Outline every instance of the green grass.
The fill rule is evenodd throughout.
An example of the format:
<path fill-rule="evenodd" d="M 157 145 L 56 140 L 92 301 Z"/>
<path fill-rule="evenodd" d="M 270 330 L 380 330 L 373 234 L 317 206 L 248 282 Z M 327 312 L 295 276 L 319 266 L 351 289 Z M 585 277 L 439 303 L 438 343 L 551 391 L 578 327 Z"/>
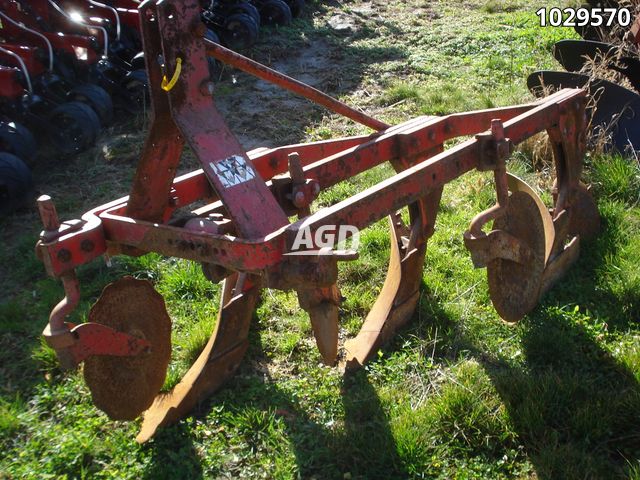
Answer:
<path fill-rule="evenodd" d="M 81 372 L 61 372 L 52 351 L 39 338 L 50 310 L 63 295 L 59 282 L 48 278 L 32 250 L 40 226 L 33 210 L 0 221 L 0 263 L 0 478 L 243 478 L 390 479 L 394 478 L 527 479 L 640 478 L 640 165 L 636 159 L 588 154 L 584 180 L 592 186 L 602 217 L 602 231 L 596 239 L 582 242 L 580 260 L 530 315 L 514 326 L 504 325 L 491 306 L 484 270 L 474 270 L 461 236 L 474 215 L 494 202 L 493 185 L 489 174 L 471 173 L 445 187 L 435 232 L 429 243 L 419 306 L 412 320 L 364 369 L 348 376 L 321 364 L 306 314 L 298 308 L 296 294 L 264 289 L 255 313 L 248 354 L 234 379 L 177 425 L 163 429 L 151 442 L 141 446 L 134 441 L 140 422 L 112 422 L 92 405 Z M 569 29 L 537 28 L 535 12 L 542 2 L 462 0 L 315 3 L 290 27 L 267 32 L 250 55 L 277 66 L 293 55 L 284 68 L 393 124 L 418 115 L 432 115 L 529 101 L 525 76 L 535 69 L 556 67 L 550 51 L 554 41 L 576 35 Z M 164 389 L 176 384 L 200 352 L 215 324 L 220 288 L 207 281 L 196 263 L 148 255 L 139 258 L 115 257 L 108 266 L 98 261 L 79 269 L 83 298 L 71 321 L 82 321 L 106 284 L 124 275 L 150 279 L 165 299 L 173 324 L 173 355 Z M 257 93 L 250 79 L 224 71 L 217 92 L 221 108 L 231 112 L 229 123 L 254 146 L 323 139 L 362 133 L 368 130 L 286 96 Z M 109 163 L 91 151 L 60 166 L 35 169 L 44 191 L 54 194 L 62 218 L 73 218 L 91 206 L 126 194 L 134 165 Z M 363 231 L 360 259 L 340 266 L 341 337 L 356 335 L 384 280 L 389 244 L 386 219 Z M 391 168 L 383 165 L 322 193 L 315 206 L 329 206 L 391 175 Z M 512 159 L 509 168 L 537 186 L 550 187 L 549 165 L 532 160 L 530 144 Z M 242 116 L 242 99 L 254 95 L 269 108 Z M 349 30 L 333 29 L 337 16 L 349 19 Z M 182 172 L 195 166 L 192 156 L 185 156 Z M 305 66 L 312 56 L 317 65 Z"/>

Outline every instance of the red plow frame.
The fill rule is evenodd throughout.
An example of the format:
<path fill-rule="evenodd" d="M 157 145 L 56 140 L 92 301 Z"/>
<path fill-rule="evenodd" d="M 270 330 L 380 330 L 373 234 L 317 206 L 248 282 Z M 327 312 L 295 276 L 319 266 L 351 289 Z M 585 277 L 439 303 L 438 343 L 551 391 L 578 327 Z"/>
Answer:
<path fill-rule="evenodd" d="M 148 135 L 129 195 L 91 210 L 80 219 L 60 224 L 51 199 L 43 196 L 38 202 L 45 227 L 36 249 L 49 274 L 62 279 L 67 296 L 54 308 L 44 335 L 64 366 L 71 367 L 85 360 L 85 375 L 95 402 L 113 418 L 132 419 L 144 411 L 144 422 L 138 441 L 147 441 L 159 427 L 176 421 L 233 374 L 245 353 L 252 312 L 262 287 L 296 291 L 302 308 L 308 311 L 319 350 L 327 365 L 338 362 L 338 309 L 337 262 L 357 258 L 357 252 L 323 248 L 310 255 L 301 255 L 292 248 L 301 232 L 341 226 L 361 229 L 389 216 L 391 247 L 388 273 L 380 294 L 357 336 L 345 343 L 342 361 L 346 368 L 358 368 L 412 316 L 418 301 L 427 241 L 433 233 L 443 185 L 473 170 L 494 171 L 498 204 L 475 218 L 464 238 L 476 266 L 487 266 L 491 299 L 502 318 L 514 322 L 532 310 L 540 297 L 577 258 L 580 238 L 596 233 L 600 216 L 586 187 L 580 183 L 586 140 L 585 92 L 570 88 L 531 104 L 436 117 L 420 117 L 391 127 L 285 76 L 202 39 L 203 30 L 196 1 L 183 0 L 146 1 L 139 7 L 153 112 Z M 103 255 L 139 255 L 154 252 L 200 262 L 210 281 L 225 281 L 217 325 L 207 346 L 183 379 L 169 394 L 159 394 L 169 360 L 170 321 L 151 286 L 126 277 L 107 288 L 84 324 L 74 326 L 64 321 L 80 300 L 80 289 L 74 269 Z M 378 130 L 375 134 L 245 152 L 215 108 L 205 55 L 210 54 Z M 529 186 L 506 171 L 506 162 L 516 145 L 540 132 L 548 131 L 555 157 L 554 206 L 549 210 Z M 334 205 L 311 213 L 310 207 L 321 191 L 388 161 L 397 172 L 390 178 Z M 203 168 L 177 178 L 175 174 L 184 144 L 188 143 Z M 190 221 L 178 222 L 174 214 L 197 202 L 206 206 L 192 209 Z M 470 138 L 445 151 L 444 142 L 462 136 Z M 398 211 L 407 207 L 409 223 L 404 225 Z M 493 229 L 486 234 L 481 228 L 493 219 Z"/>

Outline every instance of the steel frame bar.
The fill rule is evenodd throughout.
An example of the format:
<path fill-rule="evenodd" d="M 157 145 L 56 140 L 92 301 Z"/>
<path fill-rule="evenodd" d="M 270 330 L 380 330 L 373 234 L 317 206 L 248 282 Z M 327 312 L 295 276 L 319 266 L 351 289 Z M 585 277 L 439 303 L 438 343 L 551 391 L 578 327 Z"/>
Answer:
<path fill-rule="evenodd" d="M 375 130 L 385 130 L 391 126 L 347 105 L 310 86 L 243 56 L 205 38 L 206 50 L 208 54 L 223 62 L 264 80 L 300 95 L 339 114 L 371 128 Z"/>
<path fill-rule="evenodd" d="M 458 136 L 478 134 L 490 126 L 491 118 L 503 119 L 506 137 L 516 144 L 539 132 L 558 127 L 561 110 L 566 110 L 571 103 L 584 97 L 584 91 L 567 89 L 534 104 L 458 114 L 437 118 L 419 118 L 389 129 L 379 135 L 358 137 L 255 151 L 251 156 L 256 169 L 266 180 L 286 171 L 286 156 L 293 151 L 299 151 L 306 177 L 318 180 L 323 189 L 327 188 L 384 162 L 398 158 L 413 159 L 414 166 L 354 196 L 292 224 L 288 224 L 267 233 L 262 238 L 248 238 L 191 232 L 178 227 L 141 220 L 127 215 L 128 196 L 97 208 L 84 215 L 82 228 L 62 236 L 51 242 L 39 244 L 39 250 L 50 275 L 58 276 L 105 253 L 119 253 L 122 246 L 221 265 L 235 270 L 256 272 L 276 265 L 287 251 L 287 244 L 301 227 L 309 227 L 313 230 L 324 224 L 349 224 L 360 228 L 365 227 L 457 177 L 477 167 L 482 154 L 482 142 L 476 137 L 421 162 L 418 159 L 427 157 L 429 151 Z M 211 210 L 222 208 L 202 169 L 176 178 L 172 185 L 173 204 L 166 207 L 163 217 L 168 218 L 175 209 L 203 199 L 212 200 Z"/>

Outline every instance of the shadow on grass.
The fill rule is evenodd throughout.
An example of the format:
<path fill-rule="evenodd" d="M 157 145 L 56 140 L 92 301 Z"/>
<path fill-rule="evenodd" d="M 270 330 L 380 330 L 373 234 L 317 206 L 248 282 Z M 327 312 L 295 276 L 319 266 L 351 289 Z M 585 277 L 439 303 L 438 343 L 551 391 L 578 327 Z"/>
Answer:
<path fill-rule="evenodd" d="M 485 368 L 507 409 L 514 427 L 540 479 L 581 478 L 610 478 L 623 477 L 627 464 L 640 460 L 640 387 L 631 372 L 621 365 L 582 331 L 567 321 L 561 321 L 554 315 L 539 314 L 532 321 L 523 338 L 523 353 L 526 359 L 525 368 L 511 366 L 508 362 L 486 355 L 479 355 Z"/>
<path fill-rule="evenodd" d="M 640 458 L 640 387 L 633 373 L 597 343 L 597 334 L 590 330 L 592 318 L 610 318 L 611 330 L 627 331 L 639 307 L 638 301 L 624 302 L 598 280 L 598 268 L 608 256 L 615 254 L 616 243 L 612 237 L 615 227 L 616 218 L 607 218 L 608 225 L 597 240 L 584 244 L 581 259 L 526 321 L 521 342 L 525 365 L 517 365 L 486 352 L 475 351 L 507 408 L 513 425 L 533 464 L 540 479 L 585 478 L 624 478 L 628 473 L 629 465 L 636 465 Z M 556 305 L 579 305 L 593 314 L 581 319 L 580 311 L 570 308 L 560 308 Z"/>
<path fill-rule="evenodd" d="M 622 244 L 615 233 L 620 216 L 605 217 L 605 228 L 597 240 L 583 244 L 582 258 L 517 330 L 522 356 L 516 360 L 507 359 L 494 352 L 486 351 L 460 329 L 459 322 L 448 314 L 437 297 L 424 286 L 417 320 L 387 347 L 387 351 L 402 349 L 403 337 L 433 338 L 437 327 L 439 343 L 432 356 L 459 360 L 459 354 L 476 359 L 483 367 L 508 413 L 509 441 L 501 440 L 497 433 L 489 446 L 483 431 L 474 436 L 476 424 L 458 425 L 456 417 L 452 418 L 455 429 L 470 428 L 463 436 L 468 443 L 451 460 L 462 464 L 475 454 L 489 462 L 500 460 L 506 447 L 524 450 L 539 479 L 588 478 L 622 478 L 640 458 L 640 386 L 633 373 L 605 350 L 589 322 L 593 319 L 610 318 L 616 332 L 628 329 L 638 308 L 637 301 L 619 302 L 619 293 L 606 288 L 608 284 L 597 276 L 606 258 L 616 255 Z M 342 478 L 348 472 L 352 478 L 406 478 L 421 468 L 426 459 L 420 458 L 413 462 L 399 453 L 385 409 L 365 370 L 343 377 L 340 385 L 341 403 L 336 410 L 344 412 L 335 423 L 318 414 L 268 376 L 258 375 L 252 367 L 245 365 L 238 376 L 213 398 L 213 403 L 224 407 L 228 425 L 236 428 L 235 417 L 257 409 L 278 422 L 283 441 L 290 444 L 295 460 L 295 473 L 302 478 Z M 195 468 L 198 459 L 186 430 L 180 430 L 177 436 L 168 428 L 165 444 L 162 439 L 156 446 L 151 477 L 165 473 L 167 451 L 185 451 L 184 468 Z M 248 444 L 270 455 L 287 455 L 288 449 L 262 445 L 251 424 L 243 426 Z M 262 363 L 269 361 L 261 348 L 258 333 L 252 330 L 250 359 Z M 447 428 L 435 432 L 443 442 L 449 441 Z M 212 404 L 205 401 L 202 412 L 210 412 Z M 593 313 L 592 317 L 579 313 L 585 309 Z M 581 305 L 577 312 L 572 305 Z"/>
<path fill-rule="evenodd" d="M 407 478 L 407 473 L 398 454 L 394 438 L 390 430 L 387 415 L 382 406 L 376 391 L 369 381 L 366 371 L 361 370 L 344 377 L 341 393 L 345 412 L 345 432 L 340 452 L 336 452 L 336 456 L 341 460 L 344 472 L 350 472 L 354 478 Z"/>
<path fill-rule="evenodd" d="M 144 479 L 167 479 L 186 478 L 196 480 L 203 478 L 201 460 L 196 451 L 192 441 L 188 426 L 182 422 L 169 429 L 162 429 L 154 439 L 152 448 L 151 467 L 145 471 Z"/>
<path fill-rule="evenodd" d="M 223 417 L 212 420 L 230 424 L 226 435 L 243 438 L 243 443 L 249 446 L 253 455 L 268 455 L 270 463 L 278 463 L 273 457 L 286 454 L 283 445 L 272 445 L 275 438 L 291 445 L 295 461 L 295 469 L 292 475 L 301 478 L 344 478 L 345 473 L 356 479 L 401 479 L 407 477 L 397 452 L 386 414 L 377 395 L 364 370 L 342 377 L 340 388 L 341 399 L 344 410 L 344 423 L 330 421 L 325 423 L 318 418 L 312 417 L 293 395 L 279 387 L 269 376 L 256 375 L 246 364 L 228 385 L 203 404 L 196 414 L 201 420 L 219 405 L 224 405 Z M 193 451 L 192 442 L 185 427 L 180 424 L 163 430 L 150 446 L 154 449 L 151 470 L 147 473 L 147 478 L 168 478 L 175 468 L 167 462 L 167 455 L 187 455 L 179 461 L 184 468 L 192 469 L 198 460 Z M 249 474 L 243 470 L 242 460 L 238 466 L 233 461 L 216 473 L 242 477 Z M 281 419 L 282 435 L 269 433 L 269 441 L 262 436 L 262 429 L 276 419 Z M 267 359 L 257 347 L 260 342 L 253 338 L 250 359 L 261 361 Z M 263 414 L 255 415 L 256 409 Z M 265 420 L 264 416 L 273 418 Z"/>

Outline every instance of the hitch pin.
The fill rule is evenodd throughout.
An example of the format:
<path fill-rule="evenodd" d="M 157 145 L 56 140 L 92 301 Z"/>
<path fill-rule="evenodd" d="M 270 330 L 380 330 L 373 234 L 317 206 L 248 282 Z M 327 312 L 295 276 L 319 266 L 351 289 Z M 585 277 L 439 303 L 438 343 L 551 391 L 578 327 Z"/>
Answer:
<path fill-rule="evenodd" d="M 60 276 L 64 288 L 65 296 L 53 309 L 49 318 L 49 322 L 42 333 L 46 341 L 55 350 L 62 367 L 67 368 L 73 367 L 76 363 L 71 354 L 67 349 L 73 345 L 75 340 L 64 320 L 78 305 L 80 297 L 80 288 L 74 269 Z M 60 227 L 60 222 L 52 199 L 47 195 L 42 195 L 37 200 L 40 216 L 44 226 L 43 238 L 51 237 L 55 235 Z"/>
<path fill-rule="evenodd" d="M 482 230 L 483 226 L 489 222 L 504 215 L 508 206 L 509 196 L 505 157 L 498 153 L 497 158 L 496 167 L 494 170 L 494 176 L 496 188 L 497 203 L 492 207 L 476 215 L 470 223 L 469 232 L 473 237 L 477 238 L 485 236 Z M 496 146 L 506 141 L 502 121 L 494 118 L 491 122 L 491 134 Z"/>

